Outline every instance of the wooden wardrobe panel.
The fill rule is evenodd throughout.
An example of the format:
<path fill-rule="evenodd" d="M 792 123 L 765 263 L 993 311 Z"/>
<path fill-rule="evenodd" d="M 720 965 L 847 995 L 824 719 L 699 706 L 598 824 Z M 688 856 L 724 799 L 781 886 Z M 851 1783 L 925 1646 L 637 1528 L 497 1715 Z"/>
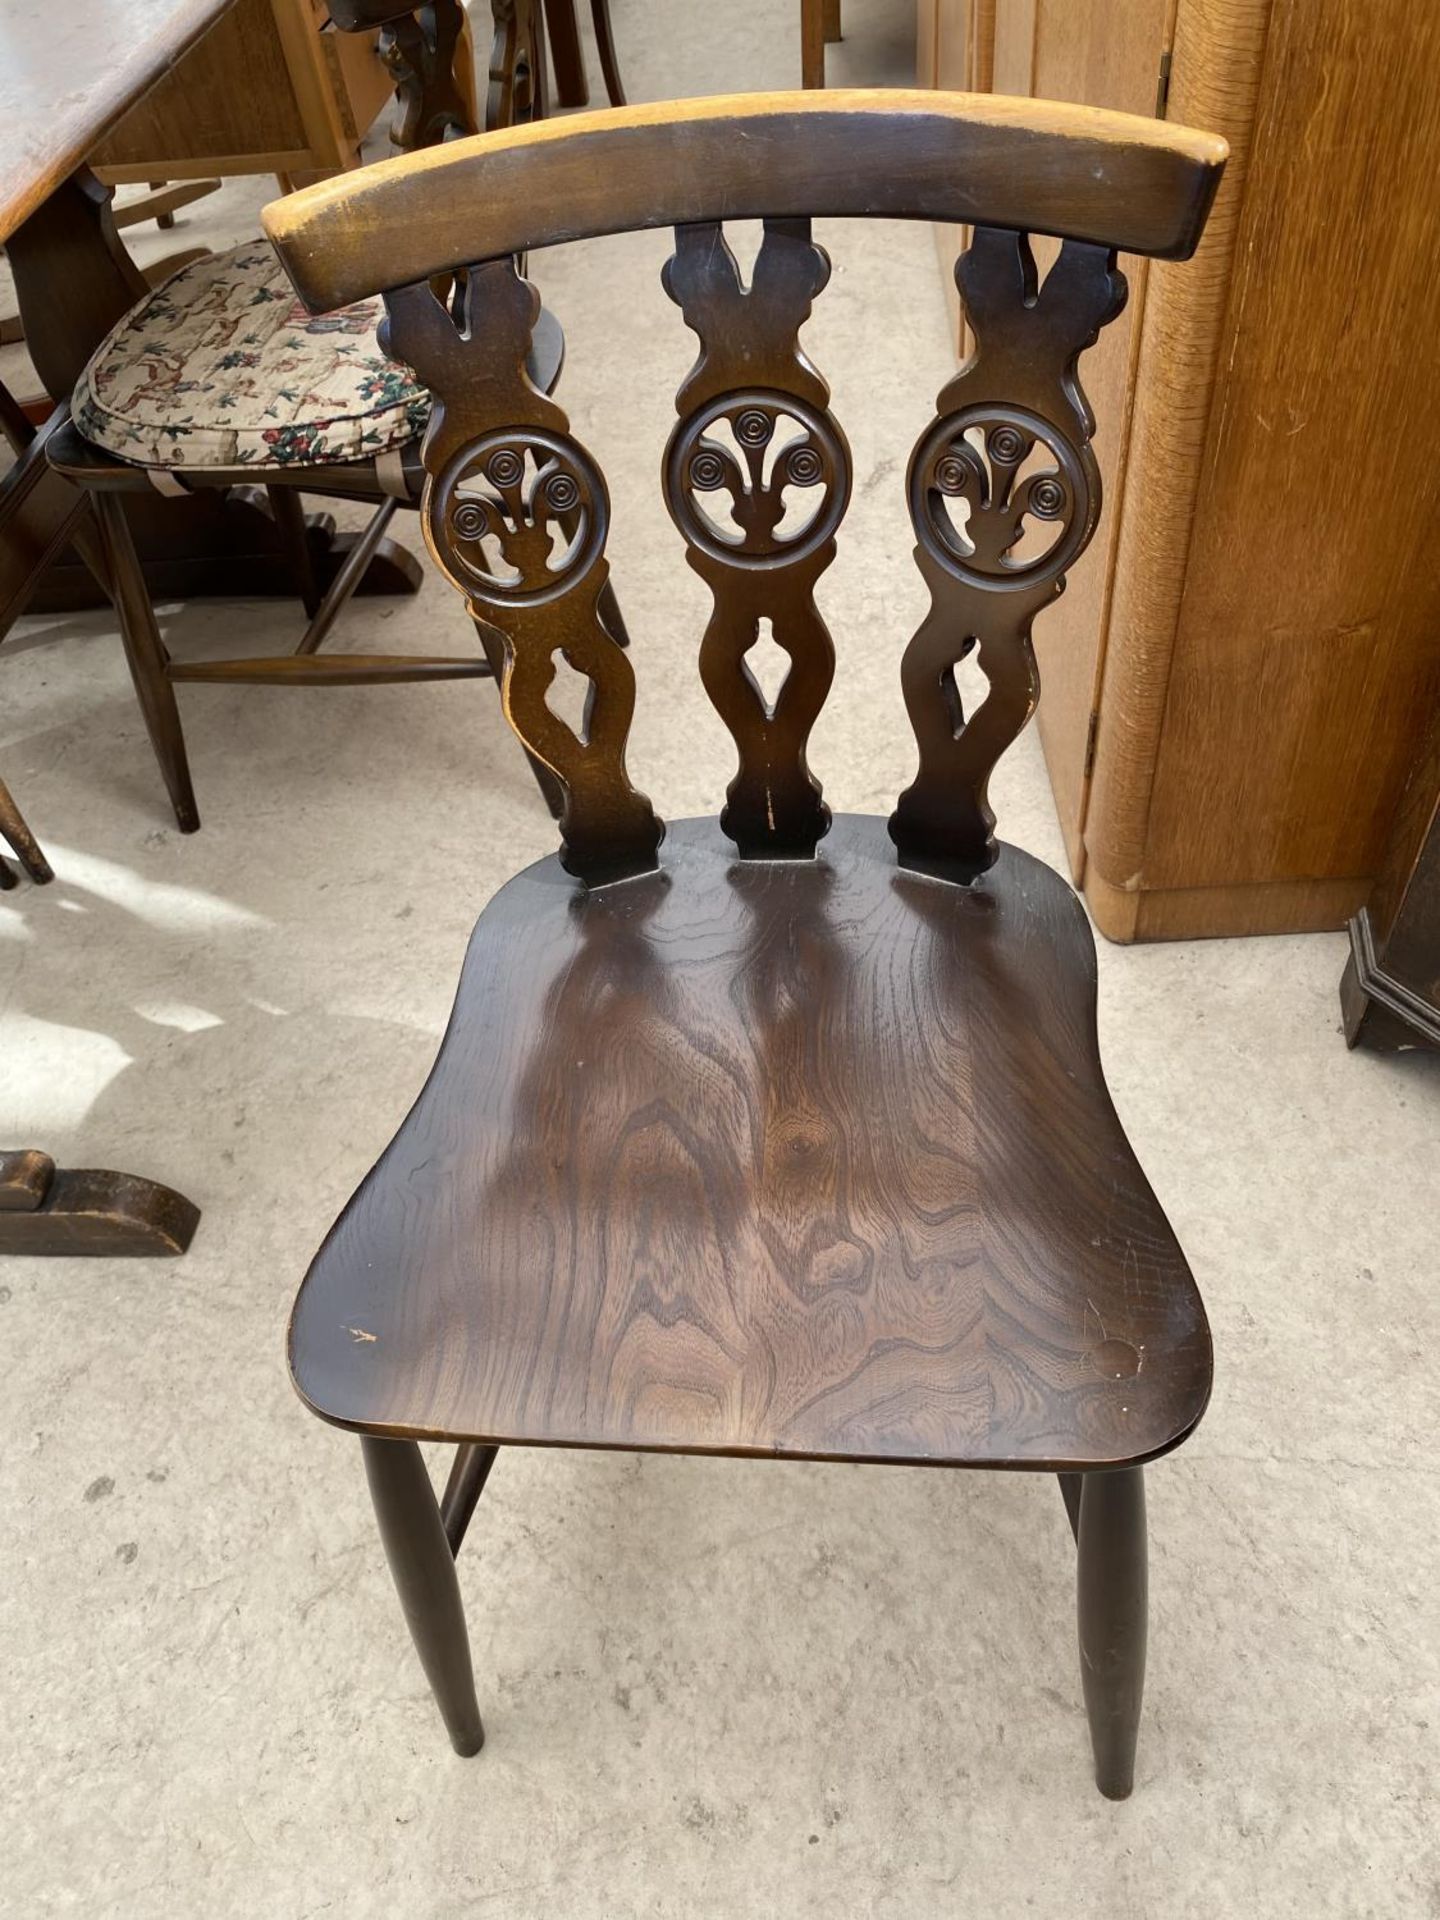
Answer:
<path fill-rule="evenodd" d="M 1091 786 L 1084 827 L 1086 896 L 1094 890 L 1097 920 L 1111 937 L 1127 938 L 1108 895 L 1139 891 L 1143 882 L 1148 818 L 1211 409 L 1246 185 L 1272 0 L 1232 0 L 1221 10 L 1202 0 L 1179 0 L 1174 22 L 1168 118 L 1223 134 L 1232 147 L 1225 175 L 1196 257 L 1185 263 L 1154 263 L 1147 276 L 1128 454 L 1128 484 L 1114 549 L 1114 577 Z"/>
<path fill-rule="evenodd" d="M 1266 881 L 1277 875 L 1374 875 L 1440 680 L 1440 472 L 1430 451 L 1440 430 L 1440 339 L 1430 258 L 1435 242 L 1434 178 L 1440 143 L 1440 9 L 1387 0 L 1312 0 L 1275 7 L 1222 353 L 1226 381 L 1210 426 L 1161 737 L 1143 866 L 1146 887 Z M 1336 164 L 1360 140 L 1364 159 Z"/>
<path fill-rule="evenodd" d="M 1071 572 L 1064 598 L 1036 624 L 1035 641 L 1043 688 L 1038 723 L 1071 868 L 1077 883 L 1082 879 L 1091 713 L 1096 709 L 1116 543 L 1125 503 L 1125 459 L 1134 368 L 1150 263 L 1128 257 L 1121 262 L 1131 289 L 1126 311 L 1082 361 L 1080 376 L 1098 421 L 1094 444 L 1105 494 L 1105 518 L 1093 546 Z M 1172 0 L 1106 0 L 1104 5 L 1076 5 L 1074 0 L 999 0 L 995 69 L 996 91 L 1015 91 L 1030 62 L 1030 91 L 1037 97 L 1063 99 L 1140 114 L 1153 113 Z M 1056 247 L 1036 247 L 1042 268 L 1052 261 Z"/>

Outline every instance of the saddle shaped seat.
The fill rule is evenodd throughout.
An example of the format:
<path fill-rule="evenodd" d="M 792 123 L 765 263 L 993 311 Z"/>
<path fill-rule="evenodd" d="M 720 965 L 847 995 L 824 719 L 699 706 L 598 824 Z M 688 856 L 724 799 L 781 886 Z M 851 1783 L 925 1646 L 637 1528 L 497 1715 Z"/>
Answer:
<path fill-rule="evenodd" d="M 1209 1391 L 1211 1341 L 1185 1260 L 1115 1116 L 1096 1051 L 1094 942 L 1076 896 L 1051 870 L 1013 847 L 969 889 L 900 868 L 881 819 L 840 817 L 812 861 L 740 862 L 714 821 L 671 823 L 657 872 L 590 893 L 550 856 L 510 881 L 485 910 L 473 936 L 451 1024 L 426 1088 L 317 1256 L 294 1310 L 291 1363 L 303 1397 L 325 1418 L 360 1430 L 460 1439 L 996 1466 L 1076 1468 L 1139 1462 L 1172 1447 L 1199 1419 Z"/>

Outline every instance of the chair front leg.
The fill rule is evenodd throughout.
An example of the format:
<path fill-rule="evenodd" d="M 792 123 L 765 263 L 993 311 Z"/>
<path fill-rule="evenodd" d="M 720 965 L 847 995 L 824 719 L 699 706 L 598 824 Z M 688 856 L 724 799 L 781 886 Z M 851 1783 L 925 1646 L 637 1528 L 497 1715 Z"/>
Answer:
<path fill-rule="evenodd" d="M 419 1447 L 415 1442 L 361 1436 L 366 1473 L 388 1562 L 416 1649 L 457 1754 L 468 1757 L 479 1752 L 485 1739 L 475 1691 L 469 1643 L 454 1559 L 439 1505 Z"/>
<path fill-rule="evenodd" d="M 1124 1799 L 1131 1793 L 1146 1662 L 1148 1578 L 1146 1517 L 1143 1468 L 1084 1473 L 1079 1510 L 1078 1547 L 1078 1621 L 1082 1679 L 1099 1789 L 1109 1799 Z"/>

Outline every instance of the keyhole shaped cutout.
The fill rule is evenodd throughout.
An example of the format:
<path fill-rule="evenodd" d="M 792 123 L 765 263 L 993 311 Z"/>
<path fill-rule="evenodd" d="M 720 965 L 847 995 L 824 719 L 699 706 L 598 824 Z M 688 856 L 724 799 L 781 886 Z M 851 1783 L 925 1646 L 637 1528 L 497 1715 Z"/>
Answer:
<path fill-rule="evenodd" d="M 744 656 L 745 667 L 764 707 L 766 720 L 773 719 L 779 698 L 789 674 L 792 663 L 790 657 L 774 639 L 771 621 L 762 617 L 758 622 L 758 636 Z"/>
<path fill-rule="evenodd" d="M 557 648 L 552 655 L 553 676 L 545 698 L 546 705 L 553 716 L 569 729 L 581 745 L 589 745 L 589 703 L 593 684 L 589 677 L 573 667 L 562 650 Z"/>

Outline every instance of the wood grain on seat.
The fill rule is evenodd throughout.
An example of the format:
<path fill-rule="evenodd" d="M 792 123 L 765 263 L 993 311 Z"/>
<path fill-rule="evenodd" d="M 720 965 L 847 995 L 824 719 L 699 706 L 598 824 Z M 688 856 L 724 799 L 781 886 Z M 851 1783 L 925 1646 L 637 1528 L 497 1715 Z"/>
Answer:
<path fill-rule="evenodd" d="M 1114 1115 L 1096 1053 L 1094 942 L 1066 883 L 1013 847 L 970 889 L 901 869 L 882 820 L 839 818 L 813 861 L 742 862 L 712 822 L 672 825 L 656 872 L 591 893 L 548 858 L 512 880 L 484 912 L 473 939 L 449 1032 L 425 1092 L 327 1240 L 302 1289 L 292 1327 L 292 1367 L 302 1394 L 326 1418 L 363 1431 L 520 1442 L 1027 1467 L 1132 1463 L 1172 1446 L 1198 1421 L 1210 1389 L 1209 1329 L 1182 1255 Z"/>

